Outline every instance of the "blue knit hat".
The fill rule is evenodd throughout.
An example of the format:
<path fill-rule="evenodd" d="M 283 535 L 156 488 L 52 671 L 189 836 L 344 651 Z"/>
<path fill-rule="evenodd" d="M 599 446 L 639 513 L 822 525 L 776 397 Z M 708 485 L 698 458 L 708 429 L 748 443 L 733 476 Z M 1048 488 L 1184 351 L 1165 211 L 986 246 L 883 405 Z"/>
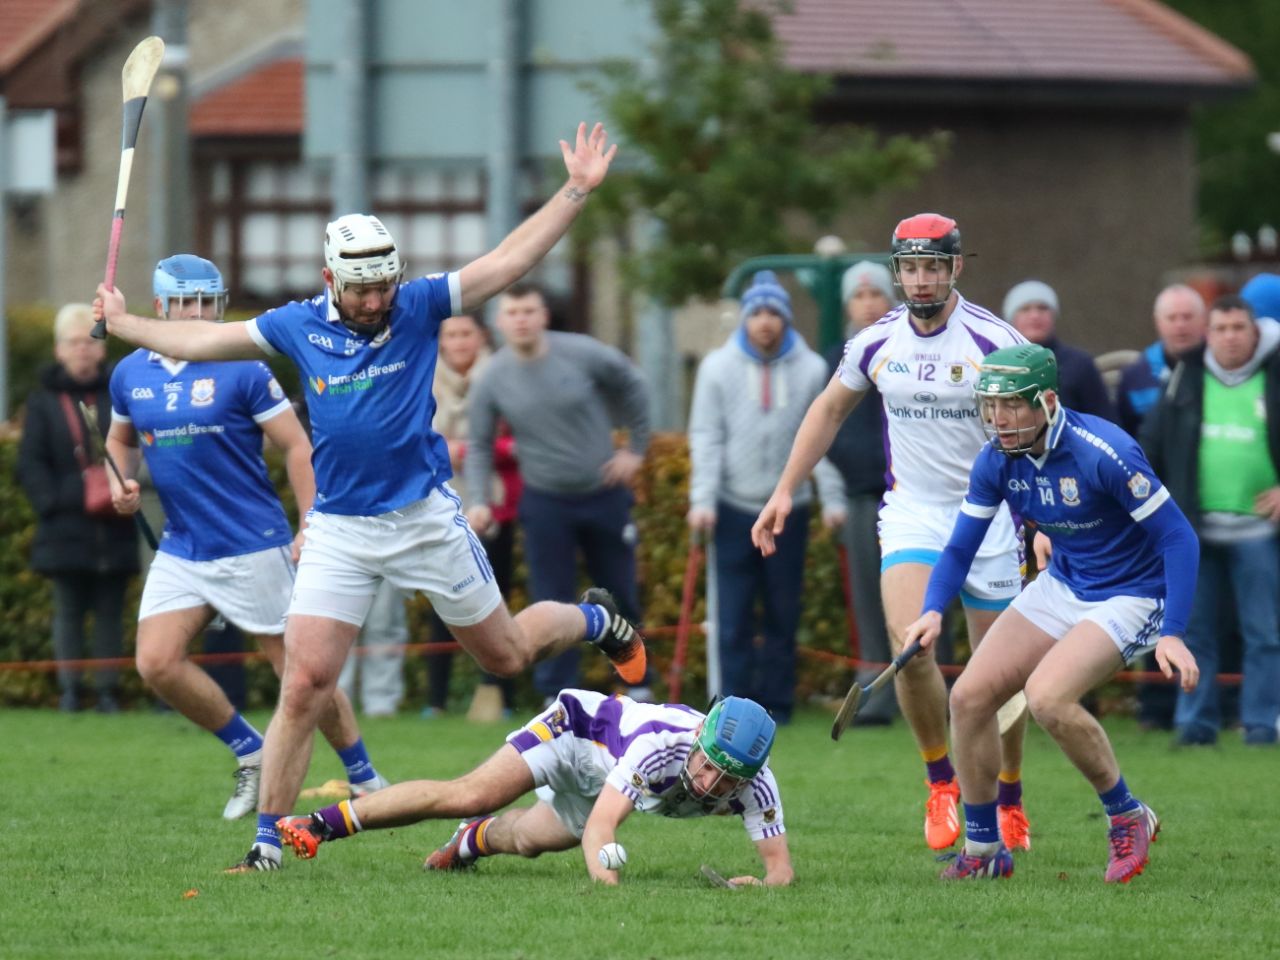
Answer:
<path fill-rule="evenodd" d="M 1280 275 L 1272 273 L 1260 273 L 1248 281 L 1240 292 L 1240 296 L 1252 307 L 1255 317 L 1260 318 L 1268 317 L 1280 319 Z"/>
<path fill-rule="evenodd" d="M 782 287 L 773 271 L 761 270 L 754 275 L 751 285 L 742 295 L 740 318 L 744 321 L 762 308 L 766 308 L 778 314 L 790 325 L 793 319 L 790 296 L 786 289 Z"/>

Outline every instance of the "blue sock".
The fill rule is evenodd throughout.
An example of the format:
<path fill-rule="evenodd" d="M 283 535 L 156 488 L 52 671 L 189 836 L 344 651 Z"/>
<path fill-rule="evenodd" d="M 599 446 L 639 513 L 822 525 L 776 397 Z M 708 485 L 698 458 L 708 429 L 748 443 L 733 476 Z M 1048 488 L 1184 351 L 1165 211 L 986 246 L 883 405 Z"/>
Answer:
<path fill-rule="evenodd" d="M 1113 816 L 1134 811 L 1140 808 L 1140 803 L 1130 792 L 1123 777 L 1121 775 L 1116 784 L 1108 791 L 1099 793 L 1099 797 L 1108 816 Z"/>
<path fill-rule="evenodd" d="M 263 743 L 262 735 L 237 711 L 231 720 L 222 728 L 213 733 L 226 744 L 238 758 L 246 756 L 261 750 Z"/>
<path fill-rule="evenodd" d="M 369 758 L 362 737 L 349 747 L 337 751 L 346 769 L 348 780 L 352 783 L 361 783 L 375 778 L 377 773 Z"/>
<path fill-rule="evenodd" d="M 1000 842 L 997 818 L 997 803 L 993 802 L 981 804 L 964 802 L 966 839 L 974 843 L 987 844 Z"/>
<path fill-rule="evenodd" d="M 603 607 L 597 604 L 584 604 L 577 604 L 579 610 L 583 613 L 586 619 L 586 630 L 585 639 L 590 642 L 598 641 L 604 633 L 608 623 L 608 618 Z"/>
<path fill-rule="evenodd" d="M 257 820 L 257 830 L 254 842 L 270 845 L 280 850 L 281 842 L 275 824 L 282 814 L 266 813 L 259 812 Z"/>

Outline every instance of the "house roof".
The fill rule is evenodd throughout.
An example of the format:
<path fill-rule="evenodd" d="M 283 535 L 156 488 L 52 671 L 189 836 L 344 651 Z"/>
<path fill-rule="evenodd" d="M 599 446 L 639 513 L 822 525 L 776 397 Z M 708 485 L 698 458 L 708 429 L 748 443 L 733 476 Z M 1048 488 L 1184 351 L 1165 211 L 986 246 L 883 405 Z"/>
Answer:
<path fill-rule="evenodd" d="M 77 8 L 80 0 L 5 0 L 0 6 L 0 77 L 5 74 L 53 34 L 57 29 Z"/>
<path fill-rule="evenodd" d="M 299 136 L 303 133 L 304 110 L 304 64 L 300 57 L 288 56 L 258 65 L 199 96 L 193 97 L 189 119 L 189 132 L 195 136 Z"/>
<path fill-rule="evenodd" d="M 786 46 L 788 62 L 794 67 L 852 77 L 923 80 L 1077 82 L 1186 87 L 1243 87 L 1254 83 L 1255 75 L 1249 58 L 1231 45 L 1155 0 L 891 0 L 793 0 L 792 12 L 776 18 L 776 32 Z"/>

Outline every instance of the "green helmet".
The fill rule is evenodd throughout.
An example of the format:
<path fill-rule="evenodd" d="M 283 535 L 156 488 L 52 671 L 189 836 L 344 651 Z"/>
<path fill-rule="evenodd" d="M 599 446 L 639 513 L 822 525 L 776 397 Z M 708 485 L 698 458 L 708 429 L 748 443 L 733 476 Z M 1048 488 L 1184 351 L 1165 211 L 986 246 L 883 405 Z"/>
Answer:
<path fill-rule="evenodd" d="M 1005 396 L 1023 396 L 1033 405 L 1040 404 L 1044 390 L 1058 390 L 1058 375 L 1056 358 L 1050 349 L 1037 344 L 1027 343 L 999 349 L 985 356 L 981 365 L 975 392 L 981 399 Z"/>
<path fill-rule="evenodd" d="M 1009 457 L 1020 457 L 1031 453 L 1046 433 L 1053 416 L 1045 398 L 1045 392 L 1058 388 L 1057 362 L 1052 351 L 1040 345 L 1028 343 L 999 349 L 985 356 L 980 367 L 975 393 L 978 398 L 983 430 L 995 450 Z M 1002 431 L 997 428 L 996 401 L 1005 396 L 1026 399 L 1029 420 L 1023 420 L 1021 412 L 1016 414 L 1013 429 L 1006 428 Z M 1044 423 L 1036 423 L 1036 407 L 1044 412 Z"/>

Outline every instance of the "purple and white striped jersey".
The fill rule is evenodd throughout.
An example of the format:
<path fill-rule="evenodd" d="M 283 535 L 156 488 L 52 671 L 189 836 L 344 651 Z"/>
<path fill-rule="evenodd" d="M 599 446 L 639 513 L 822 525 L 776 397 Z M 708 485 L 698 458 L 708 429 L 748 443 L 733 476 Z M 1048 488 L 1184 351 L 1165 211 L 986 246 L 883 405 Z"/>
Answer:
<path fill-rule="evenodd" d="M 973 462 L 986 441 L 973 391 L 982 358 L 996 349 L 1027 342 L 1012 326 L 957 293 L 958 301 L 946 324 L 928 335 L 919 334 L 905 306 L 898 307 L 848 341 L 838 373 L 844 386 L 863 393 L 874 383 L 883 399 L 886 433 L 887 487 L 915 503 L 955 506 L 963 500 Z"/>
<path fill-rule="evenodd" d="M 537 765 L 558 792 L 568 783 L 585 796 L 594 798 L 607 782 L 628 798 L 637 811 L 678 818 L 739 814 L 752 841 L 784 834 L 783 811 L 775 778 L 767 765 L 734 797 L 710 807 L 690 796 L 681 783 L 680 774 L 704 715 L 684 705 L 639 703 L 626 697 L 581 690 L 564 690 L 550 707 L 506 739 L 522 756 L 552 743 L 560 763 L 575 768 L 545 775 L 545 757 L 538 758 Z"/>

